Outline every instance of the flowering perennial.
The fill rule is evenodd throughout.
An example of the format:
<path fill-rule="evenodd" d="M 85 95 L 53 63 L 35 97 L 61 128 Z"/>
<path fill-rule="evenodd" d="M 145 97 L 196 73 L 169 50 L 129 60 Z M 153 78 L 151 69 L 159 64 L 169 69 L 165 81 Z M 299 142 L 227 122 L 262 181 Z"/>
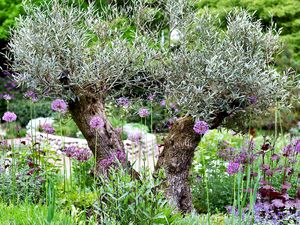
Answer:
<path fill-rule="evenodd" d="M 227 172 L 230 176 L 231 175 L 235 174 L 239 172 L 240 164 L 236 162 L 230 162 L 227 168 Z"/>
<path fill-rule="evenodd" d="M 17 117 L 17 115 L 13 112 L 5 112 L 2 118 L 3 120 L 7 122 L 11 122 L 16 121 Z"/>
<path fill-rule="evenodd" d="M 129 102 L 128 98 L 124 97 L 119 97 L 121 98 L 118 98 L 116 102 L 117 102 L 117 105 L 125 108 L 128 108 L 129 104 Z"/>
<path fill-rule="evenodd" d="M 118 162 L 122 164 L 123 166 L 126 162 L 126 155 L 124 151 L 118 150 L 114 153 L 113 153 L 108 157 L 100 161 L 100 164 L 102 168 L 106 171 L 110 168 L 112 167 L 116 167 L 118 166 Z"/>
<path fill-rule="evenodd" d="M 90 127 L 94 129 L 100 129 L 104 127 L 104 121 L 98 116 L 94 116 L 90 121 Z"/>
<path fill-rule="evenodd" d="M 196 122 L 193 128 L 196 133 L 199 134 L 205 134 L 207 133 L 209 129 L 209 125 L 204 121 L 199 121 L 200 120 L 196 121 Z"/>
<path fill-rule="evenodd" d="M 51 105 L 51 109 L 54 111 L 60 112 L 61 113 L 65 113 L 67 112 L 67 108 L 68 108 L 67 104 L 64 100 L 60 99 L 57 99 L 53 101 Z"/>
<path fill-rule="evenodd" d="M 41 126 L 41 127 L 44 132 L 48 134 L 54 134 L 55 132 L 55 130 L 50 123 L 46 123 Z"/>
<path fill-rule="evenodd" d="M 138 113 L 140 117 L 143 117 L 141 118 L 149 116 L 150 113 L 149 112 L 147 108 L 141 108 Z"/>

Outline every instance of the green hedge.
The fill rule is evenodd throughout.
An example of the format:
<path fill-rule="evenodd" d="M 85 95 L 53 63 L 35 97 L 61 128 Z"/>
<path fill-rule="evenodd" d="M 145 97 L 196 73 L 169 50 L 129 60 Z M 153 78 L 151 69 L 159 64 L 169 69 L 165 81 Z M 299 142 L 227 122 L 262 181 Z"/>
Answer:
<path fill-rule="evenodd" d="M 31 119 L 31 102 L 27 100 L 16 100 L 12 102 L 11 102 L 9 106 L 9 110 L 14 112 L 16 113 L 18 117 L 18 121 L 22 127 L 26 126 Z M 40 101 L 35 103 L 34 102 L 33 113 L 33 118 L 44 117 L 50 117 L 54 116 L 54 112 L 51 109 L 51 102 L 47 101 Z"/>

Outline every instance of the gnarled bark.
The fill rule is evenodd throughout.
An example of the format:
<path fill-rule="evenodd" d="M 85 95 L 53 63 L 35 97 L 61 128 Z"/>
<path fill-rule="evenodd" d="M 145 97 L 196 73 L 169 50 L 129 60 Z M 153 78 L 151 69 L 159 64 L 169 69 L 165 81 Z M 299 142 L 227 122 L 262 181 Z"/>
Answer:
<path fill-rule="evenodd" d="M 155 168 L 156 170 L 162 167 L 165 169 L 169 186 L 167 190 L 168 195 L 175 203 L 178 209 L 179 209 L 184 213 L 192 211 L 192 197 L 188 180 L 189 172 L 194 154 L 195 149 L 201 138 L 201 136 L 193 131 L 194 121 L 192 117 L 185 117 L 180 119 L 174 124 L 165 140 L 163 152 L 159 156 L 159 158 Z"/>
<path fill-rule="evenodd" d="M 164 148 L 162 152 L 159 156 L 155 169 L 156 171 L 161 168 L 164 168 L 166 172 L 168 184 L 167 193 L 170 198 L 174 201 L 178 209 L 185 213 L 192 211 L 192 196 L 188 179 L 189 177 L 189 171 L 191 167 L 194 154 L 195 150 L 201 139 L 201 135 L 197 134 L 193 129 L 194 125 L 194 121 L 192 117 L 188 116 L 180 119 L 176 121 L 165 140 L 164 144 Z M 215 118 L 212 122 L 210 128 L 213 129 L 217 128 L 229 114 L 226 112 L 221 112 L 216 114 Z"/>
<path fill-rule="evenodd" d="M 105 115 L 104 100 L 101 96 L 97 97 L 91 96 L 83 96 L 78 99 L 74 101 L 69 101 L 69 110 L 71 114 L 73 119 L 83 134 L 87 141 L 89 147 L 92 151 L 97 161 L 96 168 L 99 173 L 100 170 L 100 161 L 108 156 L 112 153 L 118 150 L 124 150 L 123 143 L 120 136 L 114 129 Z M 99 116 L 103 120 L 104 124 L 104 128 L 97 131 L 91 128 L 89 123 L 92 117 Z"/>

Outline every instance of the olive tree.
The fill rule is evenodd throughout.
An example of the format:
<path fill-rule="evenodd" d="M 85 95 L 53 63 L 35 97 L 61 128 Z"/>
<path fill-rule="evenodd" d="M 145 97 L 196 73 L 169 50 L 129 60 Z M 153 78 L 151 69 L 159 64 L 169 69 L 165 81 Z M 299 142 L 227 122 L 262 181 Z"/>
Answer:
<path fill-rule="evenodd" d="M 105 116 L 105 100 L 109 97 L 125 94 L 133 96 L 132 90 L 146 90 L 142 93 L 157 91 L 160 86 L 158 82 L 153 82 L 162 78 L 160 61 L 162 52 L 158 51 L 150 46 L 150 41 L 154 46 L 157 41 L 146 34 L 142 35 L 140 31 L 130 33 L 130 37 L 124 37 L 124 31 L 116 27 L 128 26 L 129 20 L 123 19 L 131 13 L 131 20 L 138 16 L 138 12 L 131 8 L 120 10 L 116 7 L 109 7 L 99 15 L 93 5 L 86 9 L 81 9 L 72 5 L 68 5 L 57 0 L 53 0 L 39 7 L 25 4 L 24 8 L 27 15 L 20 17 L 17 21 L 17 27 L 13 32 L 9 47 L 12 57 L 12 69 L 16 72 L 15 79 L 18 83 L 36 91 L 42 95 L 54 98 L 62 98 L 68 102 L 69 112 L 88 142 L 89 148 L 97 155 L 98 166 L 100 161 L 115 151 L 124 149 L 121 139 Z M 97 132 L 90 128 L 89 121 L 95 116 L 99 116 L 104 122 L 104 128 Z"/>
<path fill-rule="evenodd" d="M 175 28 L 180 35 L 179 45 L 175 51 L 170 52 L 168 66 L 163 71 L 168 79 L 165 85 L 165 95 L 180 105 L 185 115 L 175 123 L 165 141 L 164 149 L 155 168 L 165 167 L 170 186 L 169 193 L 174 199 L 178 207 L 187 212 L 192 209 L 190 188 L 188 184 L 189 171 L 195 150 L 202 136 L 193 131 L 195 119 L 208 123 L 211 130 L 220 126 L 228 127 L 243 128 L 248 117 L 254 117 L 267 112 L 270 107 L 279 106 L 283 107 L 288 105 L 289 88 L 293 85 L 287 74 L 280 74 L 274 69 L 273 60 L 275 55 L 279 52 L 281 45 L 279 39 L 279 33 L 272 28 L 263 31 L 260 21 L 255 21 L 251 15 L 244 11 L 233 10 L 228 16 L 226 29 L 222 30 L 218 20 L 208 14 L 200 15 L 190 13 L 183 19 L 177 21 Z"/>
<path fill-rule="evenodd" d="M 226 30 L 221 30 L 217 19 L 207 14 L 199 15 L 188 5 L 189 1 L 160 1 L 134 0 L 122 6 L 108 6 L 98 13 L 92 4 L 85 10 L 53 0 L 47 4 L 37 7 L 25 5 L 26 16 L 19 18 L 9 45 L 13 58 L 12 68 L 16 73 L 15 78 L 17 82 L 37 91 L 45 96 L 63 98 L 68 102 L 71 115 L 87 140 L 90 148 L 97 158 L 97 164 L 111 152 L 124 149 L 121 139 L 109 122 L 105 114 L 105 101 L 116 96 L 126 96 L 138 99 L 144 98 L 145 94 L 156 92 L 177 103 L 182 109 L 183 117 L 175 123 L 165 141 L 164 149 L 159 158 L 156 169 L 165 168 L 169 184 L 168 192 L 180 210 L 187 212 L 192 209 L 191 193 L 188 183 L 188 175 L 193 155 L 201 136 L 193 130 L 195 119 L 205 120 L 212 129 L 222 125 L 228 125 L 233 117 L 240 116 L 245 119 L 249 112 L 259 114 L 271 107 L 284 101 L 287 95 L 286 89 L 289 85 L 287 75 L 278 74 L 272 67 L 273 57 L 279 49 L 278 33 L 271 29 L 263 31 L 260 22 L 255 21 L 244 11 L 230 13 Z M 89 127 L 89 121 L 96 115 L 101 117 L 105 124 L 103 129 L 97 132 Z"/>

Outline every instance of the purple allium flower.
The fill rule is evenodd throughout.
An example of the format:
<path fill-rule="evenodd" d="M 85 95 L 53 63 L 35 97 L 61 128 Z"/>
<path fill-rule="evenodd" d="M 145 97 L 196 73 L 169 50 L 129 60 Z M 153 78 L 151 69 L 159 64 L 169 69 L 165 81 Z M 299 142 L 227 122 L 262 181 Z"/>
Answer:
<path fill-rule="evenodd" d="M 13 112 L 5 112 L 2 118 L 4 121 L 8 122 L 12 122 L 16 120 L 17 119 L 17 115 Z"/>
<path fill-rule="evenodd" d="M 155 97 L 155 94 L 151 94 L 146 98 L 150 101 L 153 101 Z"/>
<path fill-rule="evenodd" d="M 289 190 L 291 188 L 291 184 L 287 182 L 286 181 L 283 185 L 282 183 L 282 189 L 285 190 Z"/>
<path fill-rule="evenodd" d="M 268 169 L 265 171 L 265 173 L 266 175 L 271 177 L 272 175 L 273 177 L 274 172 L 272 170 Z"/>
<path fill-rule="evenodd" d="M 3 97 L 4 100 L 9 101 L 13 98 L 12 97 L 10 94 L 4 94 Z"/>
<path fill-rule="evenodd" d="M 147 108 L 141 108 L 138 113 L 140 117 L 145 117 L 149 116 L 150 113 L 149 112 Z"/>
<path fill-rule="evenodd" d="M 24 97 L 29 99 L 33 102 L 37 102 L 38 100 L 37 94 L 31 90 L 30 90 L 26 92 L 25 91 Z"/>
<path fill-rule="evenodd" d="M 240 164 L 235 162 L 229 162 L 229 164 L 227 168 L 227 172 L 230 176 L 231 175 L 238 173 L 239 171 Z"/>
<path fill-rule="evenodd" d="M 249 96 L 248 99 L 251 105 L 255 105 L 257 103 L 258 99 L 256 96 Z"/>
<path fill-rule="evenodd" d="M 300 121 L 298 121 L 297 124 L 300 129 Z"/>
<path fill-rule="evenodd" d="M 195 123 L 193 128 L 196 133 L 199 134 L 205 134 L 207 133 L 209 129 L 209 125 L 204 121 L 197 120 Z"/>
<path fill-rule="evenodd" d="M 68 108 L 67 104 L 64 100 L 60 99 L 57 99 L 53 101 L 51 105 L 51 109 L 54 111 L 60 112 L 61 113 L 65 113 L 67 112 L 67 108 Z"/>
<path fill-rule="evenodd" d="M 100 161 L 100 164 L 103 169 L 107 171 L 109 168 L 113 167 L 117 167 L 118 165 L 117 161 L 123 165 L 126 163 L 126 155 L 124 151 L 118 150 L 116 152 L 111 154 L 106 158 Z"/>
<path fill-rule="evenodd" d="M 94 116 L 90 121 L 90 127 L 94 129 L 100 129 L 104 127 L 104 123 L 102 119 L 98 116 Z"/>
<path fill-rule="evenodd" d="M 41 127 L 44 132 L 48 134 L 54 134 L 55 132 L 55 130 L 50 123 L 46 123 L 41 126 Z"/>
<path fill-rule="evenodd" d="M 166 100 L 164 99 L 163 98 L 160 102 L 160 106 L 165 107 L 166 105 Z"/>
<path fill-rule="evenodd" d="M 90 150 L 85 148 L 80 148 L 76 149 L 76 150 L 73 155 L 74 158 L 79 161 L 82 162 L 88 161 L 91 157 L 92 155 Z"/>
<path fill-rule="evenodd" d="M 136 133 L 132 133 L 128 136 L 128 140 L 129 140 L 137 144 L 140 143 L 142 136 L 143 135 L 139 132 L 134 132 Z"/>
<path fill-rule="evenodd" d="M 63 150 L 63 151 L 67 157 L 71 158 L 74 157 L 77 151 L 77 147 L 75 146 L 69 146 L 67 147 Z"/>
<path fill-rule="evenodd" d="M 119 97 L 121 98 L 118 98 L 116 102 L 117 102 L 117 105 L 125 108 L 128 108 L 129 104 L 129 102 L 128 98 L 124 97 Z"/>

